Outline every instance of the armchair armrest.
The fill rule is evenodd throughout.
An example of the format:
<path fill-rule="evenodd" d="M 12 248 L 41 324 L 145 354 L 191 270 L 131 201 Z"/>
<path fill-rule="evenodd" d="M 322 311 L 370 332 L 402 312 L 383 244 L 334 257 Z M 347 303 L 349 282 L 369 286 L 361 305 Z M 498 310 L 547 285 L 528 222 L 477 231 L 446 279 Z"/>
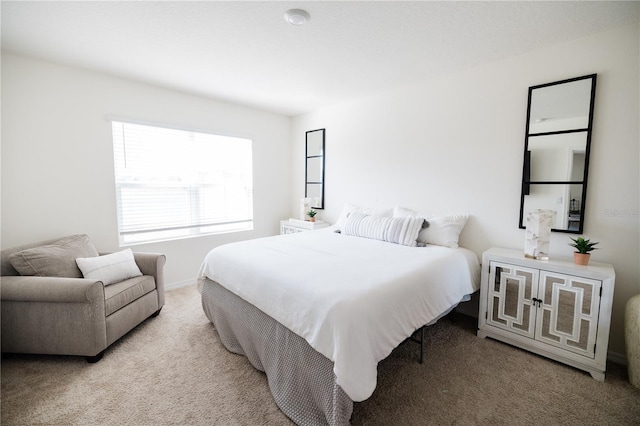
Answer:
<path fill-rule="evenodd" d="M 134 258 L 141 272 L 145 275 L 150 275 L 154 277 L 158 294 L 159 309 L 163 306 L 165 301 L 164 284 L 164 266 L 166 262 L 166 255 L 156 253 L 134 252 Z"/>
<path fill-rule="evenodd" d="M 30 276 L 4 276 L 0 278 L 2 352 L 59 354 L 70 355 L 95 356 L 107 347 L 106 316 L 104 286 L 101 281 L 92 279 Z"/>
<path fill-rule="evenodd" d="M 102 281 L 91 279 L 75 278 L 29 276 L 4 276 L 0 278 L 0 297 L 2 301 L 25 302 L 52 303 L 96 303 L 100 302 L 104 305 L 104 287 Z"/>
<path fill-rule="evenodd" d="M 141 272 L 145 275 L 149 275 L 154 276 L 156 282 L 161 281 L 164 286 L 164 265 L 166 261 L 165 255 L 156 253 L 134 252 L 134 258 Z"/>

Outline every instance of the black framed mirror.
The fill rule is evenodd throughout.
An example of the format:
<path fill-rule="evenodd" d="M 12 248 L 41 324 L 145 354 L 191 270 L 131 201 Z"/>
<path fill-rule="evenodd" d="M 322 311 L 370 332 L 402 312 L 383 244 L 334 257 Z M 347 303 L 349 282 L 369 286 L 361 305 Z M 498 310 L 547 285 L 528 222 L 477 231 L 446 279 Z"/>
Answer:
<path fill-rule="evenodd" d="M 580 77 L 529 87 L 524 153 L 522 186 L 519 225 L 521 229 L 525 228 L 527 214 L 538 209 L 555 211 L 552 231 L 581 234 L 584 229 L 584 217 L 587 192 L 587 182 L 596 86 L 596 73 Z"/>
<path fill-rule="evenodd" d="M 324 202 L 325 152 L 325 129 L 318 129 L 306 132 L 305 165 L 305 198 L 309 198 L 311 203 L 311 208 L 316 209 L 324 209 Z"/>

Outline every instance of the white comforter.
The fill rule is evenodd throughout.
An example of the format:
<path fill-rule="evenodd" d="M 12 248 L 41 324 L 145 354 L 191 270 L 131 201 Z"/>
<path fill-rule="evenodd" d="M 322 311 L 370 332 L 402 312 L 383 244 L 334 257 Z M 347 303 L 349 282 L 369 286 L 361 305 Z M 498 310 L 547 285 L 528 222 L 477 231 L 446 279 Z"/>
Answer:
<path fill-rule="evenodd" d="M 223 245 L 211 250 L 202 264 L 198 285 L 201 290 L 205 276 L 215 281 L 261 310 L 303 338 L 316 350 L 333 361 L 337 382 L 352 400 L 361 401 L 370 397 L 376 387 L 377 363 L 389 355 L 393 349 L 419 327 L 430 322 L 479 288 L 479 266 L 477 256 L 467 249 L 453 249 L 435 246 L 411 247 L 335 233 L 329 229 L 270 237 Z"/>

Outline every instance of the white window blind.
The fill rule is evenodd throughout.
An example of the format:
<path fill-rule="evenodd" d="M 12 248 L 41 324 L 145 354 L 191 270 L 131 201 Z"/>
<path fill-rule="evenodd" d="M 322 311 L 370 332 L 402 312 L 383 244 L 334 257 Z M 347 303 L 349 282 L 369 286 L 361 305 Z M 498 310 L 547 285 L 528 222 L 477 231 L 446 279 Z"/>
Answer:
<path fill-rule="evenodd" d="M 112 123 L 118 225 L 121 245 L 187 237 L 205 234 L 253 229 L 252 141 L 248 139 L 114 121 Z"/>

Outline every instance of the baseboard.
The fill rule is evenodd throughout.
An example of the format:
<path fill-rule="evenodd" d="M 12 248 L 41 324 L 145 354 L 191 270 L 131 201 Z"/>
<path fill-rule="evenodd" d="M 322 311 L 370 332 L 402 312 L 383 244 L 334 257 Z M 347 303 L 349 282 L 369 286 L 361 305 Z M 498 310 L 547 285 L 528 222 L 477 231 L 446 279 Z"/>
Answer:
<path fill-rule="evenodd" d="M 165 285 L 165 291 L 169 291 L 185 287 L 196 284 L 196 279 L 194 278 L 195 279 L 190 279 Z"/>
<path fill-rule="evenodd" d="M 613 363 L 621 365 L 626 367 L 627 365 L 627 359 L 625 355 L 623 354 L 618 353 L 609 351 L 607 354 L 607 360 Z"/>

